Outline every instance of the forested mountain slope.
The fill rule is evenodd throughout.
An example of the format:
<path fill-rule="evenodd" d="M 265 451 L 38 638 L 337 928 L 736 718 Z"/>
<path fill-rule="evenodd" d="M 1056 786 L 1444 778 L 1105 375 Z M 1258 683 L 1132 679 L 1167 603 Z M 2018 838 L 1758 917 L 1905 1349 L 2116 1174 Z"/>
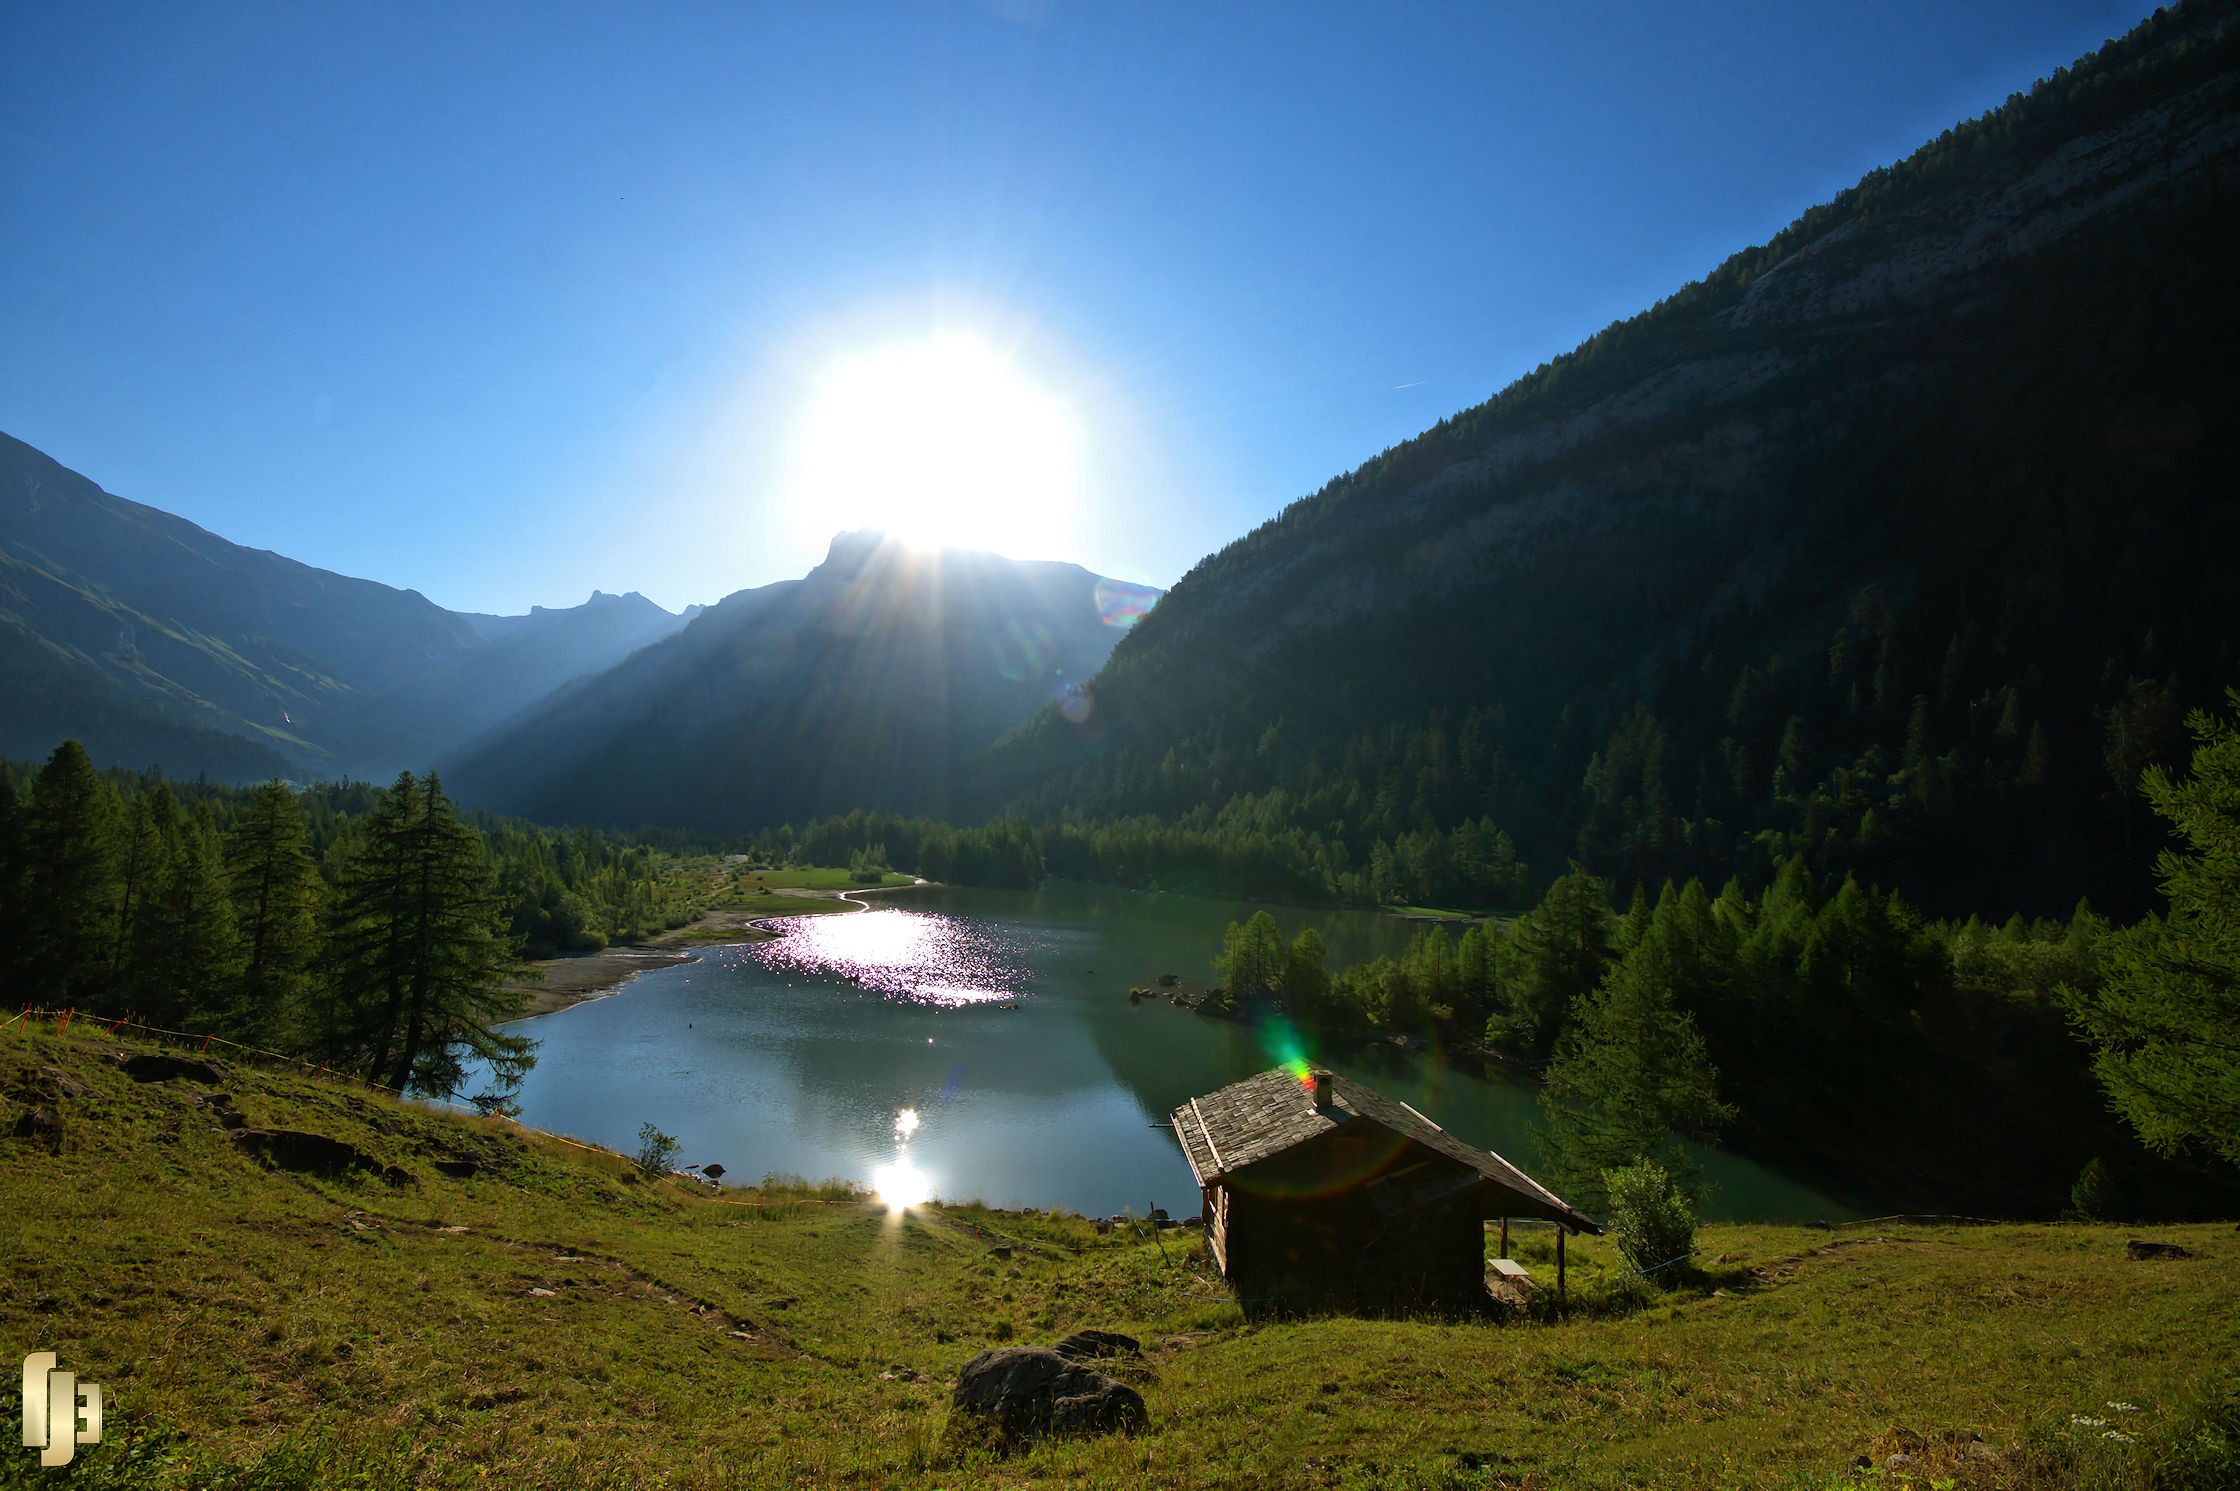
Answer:
<path fill-rule="evenodd" d="M 81 738 L 97 760 L 134 767 L 158 765 L 174 776 L 385 775 L 484 729 L 572 678 L 606 667 L 683 622 L 640 597 L 595 597 L 587 606 L 514 618 L 471 617 L 448 612 L 419 595 L 233 544 L 179 517 L 118 497 L 22 442 L 0 434 L 0 689 L 9 701 L 0 728 L 0 753 L 42 759 L 63 737 Z"/>
<path fill-rule="evenodd" d="M 956 767 L 1099 668 L 1148 592 L 1063 563 L 1014 561 L 983 553 L 916 551 L 867 533 L 837 537 L 826 560 L 805 578 L 737 592 L 628 664 L 569 688 L 444 766 L 445 780 L 468 802 L 545 821 L 730 831 L 862 809 L 940 815 L 953 810 Z"/>
<path fill-rule="evenodd" d="M 1985 118 L 1952 130 L 1648 311 L 1339 479 L 1194 568 L 1097 676 L 1087 724 L 1046 711 L 982 764 L 977 806 L 1075 822 L 1179 825 L 1256 847 L 1264 893 L 1501 902 L 1514 885 L 1484 845 L 1505 832 L 1541 884 L 1573 857 L 1619 881 L 1736 873 L 1760 883 L 1796 852 L 1823 874 L 1894 882 L 1932 910 L 2066 911 L 2082 893 L 2117 913 L 2145 904 L 2154 829 L 2134 790 L 2140 767 L 2180 752 L 2182 713 L 2240 677 L 2240 282 L 2240 20 L 2224 2 L 2176 7 Z"/>

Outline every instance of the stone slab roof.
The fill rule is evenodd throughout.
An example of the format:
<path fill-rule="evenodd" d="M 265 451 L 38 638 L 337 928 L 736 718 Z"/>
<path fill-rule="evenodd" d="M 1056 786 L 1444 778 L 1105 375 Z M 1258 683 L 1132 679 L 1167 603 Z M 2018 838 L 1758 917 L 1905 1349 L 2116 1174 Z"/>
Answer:
<path fill-rule="evenodd" d="M 1276 1068 L 1194 1099 L 1173 1111 L 1170 1119 L 1200 1187 L 1230 1179 L 1323 1134 L 1354 1123 L 1368 1123 L 1412 1141 L 1469 1169 L 1493 1192 L 1493 1215 L 1545 1218 L 1573 1230 L 1600 1234 L 1601 1228 L 1502 1157 L 1458 1140 L 1411 1106 L 1344 1077 L 1324 1075 L 1332 1087 L 1328 1108 L 1316 1108 L 1313 1090 L 1290 1069 Z"/>

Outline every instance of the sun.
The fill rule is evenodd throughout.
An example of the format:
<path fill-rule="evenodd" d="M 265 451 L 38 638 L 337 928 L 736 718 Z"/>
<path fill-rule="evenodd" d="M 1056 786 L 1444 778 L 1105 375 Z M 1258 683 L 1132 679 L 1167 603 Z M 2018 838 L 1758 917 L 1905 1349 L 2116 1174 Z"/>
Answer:
<path fill-rule="evenodd" d="M 843 529 L 877 529 L 920 546 L 986 549 L 1019 558 L 1070 558 L 1076 543 L 1084 474 L 1082 423 L 1069 401 L 1041 385 L 1012 358 L 975 334 L 954 332 L 834 358 L 814 383 L 801 424 L 790 485 L 799 521 L 818 537 Z"/>

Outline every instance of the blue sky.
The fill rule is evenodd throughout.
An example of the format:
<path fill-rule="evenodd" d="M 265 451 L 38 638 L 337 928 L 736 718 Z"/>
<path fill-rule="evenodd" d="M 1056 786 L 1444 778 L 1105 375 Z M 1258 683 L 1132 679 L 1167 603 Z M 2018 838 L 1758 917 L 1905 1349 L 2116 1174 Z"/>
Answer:
<path fill-rule="evenodd" d="M 2134 24 L 2151 6 L 2054 0 L 2007 3 L 1396 5 L 690 4 L 7 5 L 0 16 L 0 426 L 115 491 L 184 515 L 236 541 L 400 586 L 459 609 L 513 611 L 636 588 L 671 608 L 805 572 L 851 512 L 801 495 L 787 473 L 822 370 L 842 356 L 965 330 L 1078 417 L 1082 466 L 1066 553 L 1033 553 L 1160 585 L 1298 496 L 1650 303 L 1854 181 Z"/>

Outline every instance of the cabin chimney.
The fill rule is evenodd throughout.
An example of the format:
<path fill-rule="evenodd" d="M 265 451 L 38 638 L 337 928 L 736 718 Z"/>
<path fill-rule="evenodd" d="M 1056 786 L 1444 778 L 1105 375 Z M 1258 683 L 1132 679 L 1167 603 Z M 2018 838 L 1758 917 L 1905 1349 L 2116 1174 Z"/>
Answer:
<path fill-rule="evenodd" d="M 1310 1071 L 1309 1078 L 1313 1093 L 1313 1106 L 1317 1113 L 1329 1113 L 1333 1105 L 1335 1073 L 1327 1069 L 1317 1068 Z"/>

